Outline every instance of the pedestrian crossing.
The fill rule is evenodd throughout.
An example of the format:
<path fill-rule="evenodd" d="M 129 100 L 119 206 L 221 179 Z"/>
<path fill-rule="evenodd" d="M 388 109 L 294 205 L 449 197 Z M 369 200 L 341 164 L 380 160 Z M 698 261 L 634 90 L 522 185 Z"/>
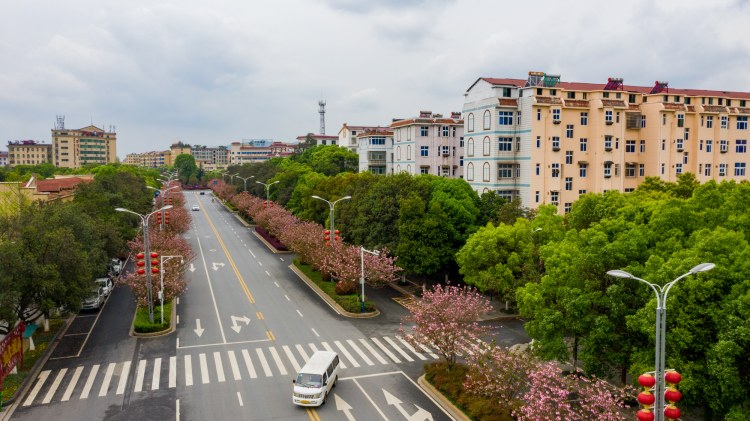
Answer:
<path fill-rule="evenodd" d="M 172 389 L 178 386 L 189 387 L 219 383 L 295 375 L 315 351 L 322 350 L 338 352 L 342 370 L 372 367 L 393 363 L 398 364 L 410 362 L 435 360 L 440 358 L 429 346 L 419 344 L 418 349 L 409 344 L 402 336 L 390 336 L 323 341 L 316 343 L 285 345 L 274 345 L 241 350 L 231 349 L 193 353 L 184 355 L 108 363 L 41 371 L 28 395 L 22 402 L 22 406 L 40 405 L 58 401 L 83 400 L 99 397 L 124 395 L 129 388 L 135 394 L 164 389 Z M 480 339 L 463 341 L 462 345 L 467 354 L 485 345 Z"/>

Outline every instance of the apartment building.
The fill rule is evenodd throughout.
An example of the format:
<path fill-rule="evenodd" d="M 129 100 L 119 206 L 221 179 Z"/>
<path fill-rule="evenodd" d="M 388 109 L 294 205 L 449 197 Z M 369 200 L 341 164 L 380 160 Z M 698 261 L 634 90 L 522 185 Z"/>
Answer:
<path fill-rule="evenodd" d="M 356 153 L 359 146 L 357 136 L 366 131 L 388 130 L 388 128 L 377 126 L 350 126 L 345 122 L 338 133 L 338 146 L 349 148 L 351 151 Z"/>
<path fill-rule="evenodd" d="M 17 140 L 8 142 L 8 166 L 25 165 L 35 165 L 52 162 L 52 145 L 32 140 Z"/>
<path fill-rule="evenodd" d="M 578 197 L 589 192 L 599 193 L 614 189 L 624 192 L 632 191 L 650 175 L 672 182 L 683 172 L 692 172 L 701 183 L 710 180 L 748 180 L 747 165 L 748 158 L 747 143 L 750 93 L 670 88 L 666 81 L 658 81 L 652 86 L 625 86 L 622 78 L 610 78 L 604 83 L 561 82 L 560 76 L 530 71 L 527 79 L 478 78 L 464 94 L 465 179 L 479 193 L 492 190 L 509 199 L 519 196 L 524 206 L 535 208 L 544 203 L 557 205 L 561 212 L 567 212 Z"/>
<path fill-rule="evenodd" d="M 385 128 L 379 128 L 372 130 L 366 130 L 362 131 L 356 136 L 358 144 L 357 152 L 359 159 L 358 169 L 360 173 L 368 171 L 377 174 L 393 174 L 393 131 Z"/>
<path fill-rule="evenodd" d="M 116 147 L 116 134 L 113 129 L 108 132 L 93 125 L 74 130 L 65 129 L 64 124 L 59 124 L 56 128 L 51 130 L 53 164 L 62 168 L 79 168 L 84 165 L 91 164 L 105 164 L 117 162 Z"/>
<path fill-rule="evenodd" d="M 8 161 L 9 155 L 7 151 L 0 151 L 0 167 L 3 167 L 8 166 Z"/>
<path fill-rule="evenodd" d="M 142 153 L 132 153 L 125 156 L 124 164 L 151 168 L 161 168 L 173 165 L 172 164 L 172 160 L 171 151 L 167 150 L 168 151 L 154 151 Z"/>
<path fill-rule="evenodd" d="M 210 147 L 206 146 L 197 145 L 191 148 L 191 153 L 194 157 L 199 168 L 210 170 L 227 167 L 229 160 L 229 149 L 225 146 Z"/>
<path fill-rule="evenodd" d="M 315 146 L 336 145 L 339 139 L 339 136 L 315 134 L 309 133 L 307 135 L 299 136 L 295 139 L 300 143 L 305 143 L 309 137 L 315 144 Z"/>
<path fill-rule="evenodd" d="M 241 165 L 247 163 L 256 163 L 265 161 L 274 157 L 286 157 L 294 154 L 296 145 L 268 139 L 250 139 L 237 142 L 232 142 L 229 149 L 229 165 Z"/>
<path fill-rule="evenodd" d="M 394 120 L 390 126 L 393 131 L 394 144 L 393 149 L 393 164 L 395 173 L 406 172 L 410 174 L 430 174 L 446 177 L 463 178 L 464 134 L 464 122 L 461 118 L 461 113 L 453 112 L 449 119 L 431 111 L 421 111 L 418 117 Z"/>

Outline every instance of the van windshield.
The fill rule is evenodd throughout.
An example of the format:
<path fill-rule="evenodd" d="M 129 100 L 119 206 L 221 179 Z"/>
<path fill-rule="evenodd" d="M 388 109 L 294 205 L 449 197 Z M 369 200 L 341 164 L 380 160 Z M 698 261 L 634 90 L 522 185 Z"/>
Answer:
<path fill-rule="evenodd" d="M 318 374 L 313 374 L 299 373 L 296 382 L 298 386 L 309 388 L 318 388 L 322 387 L 322 375 Z"/>

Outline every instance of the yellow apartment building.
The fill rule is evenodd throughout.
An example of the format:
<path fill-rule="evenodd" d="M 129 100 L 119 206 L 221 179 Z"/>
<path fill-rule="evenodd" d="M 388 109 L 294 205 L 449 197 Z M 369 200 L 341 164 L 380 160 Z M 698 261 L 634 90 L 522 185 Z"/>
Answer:
<path fill-rule="evenodd" d="M 670 88 L 666 81 L 658 81 L 650 87 L 624 85 L 622 78 L 610 78 L 604 83 L 560 82 L 560 76 L 531 71 L 526 79 L 480 78 L 466 90 L 463 110 L 465 144 L 464 177 L 479 194 L 492 190 L 509 199 L 519 197 L 525 207 L 535 208 L 542 204 L 555 204 L 561 212 L 568 212 L 573 202 L 585 193 L 600 193 L 609 190 L 632 191 L 650 175 L 673 183 L 681 173 L 692 172 L 701 183 L 710 180 L 749 180 L 747 169 L 748 157 L 747 142 L 750 93 Z"/>
<path fill-rule="evenodd" d="M 114 131 L 108 132 L 93 125 L 74 130 L 67 129 L 61 124 L 51 130 L 53 162 L 55 166 L 63 168 L 79 168 L 88 164 L 105 164 L 117 162 L 116 147 L 116 135 Z"/>
<path fill-rule="evenodd" d="M 23 165 L 36 165 L 44 163 L 52 162 L 52 145 L 32 140 L 17 140 L 8 142 L 8 166 Z"/>
<path fill-rule="evenodd" d="M 124 164 L 152 168 L 160 168 L 170 166 L 172 165 L 172 156 L 171 151 L 167 150 L 168 151 L 154 151 L 142 153 L 132 153 L 125 156 Z"/>

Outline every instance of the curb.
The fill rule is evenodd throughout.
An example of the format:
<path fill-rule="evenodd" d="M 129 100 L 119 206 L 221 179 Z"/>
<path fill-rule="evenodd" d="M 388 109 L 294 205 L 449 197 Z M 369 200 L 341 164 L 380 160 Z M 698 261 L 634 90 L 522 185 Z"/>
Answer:
<path fill-rule="evenodd" d="M 257 231 L 253 230 L 253 235 L 254 235 L 274 254 L 293 254 L 294 252 L 289 250 L 283 251 L 285 250 L 279 250 L 274 247 L 269 243 L 259 234 L 258 235 Z"/>
<path fill-rule="evenodd" d="M 289 268 L 302 280 L 322 298 L 334 311 L 343 316 L 353 318 L 372 318 L 380 315 L 380 310 L 375 310 L 374 312 L 364 313 L 352 313 L 345 310 L 301 271 L 293 264 L 289 264 Z"/>
<path fill-rule="evenodd" d="M 417 382 L 424 392 L 432 398 L 447 412 L 456 420 L 465 421 L 471 421 L 471 419 L 467 416 L 451 402 L 438 390 L 426 380 L 425 375 L 423 375 L 418 378 Z"/>
<path fill-rule="evenodd" d="M 170 327 L 164 331 L 144 333 L 138 333 L 134 331 L 134 323 L 137 316 L 137 305 L 136 308 L 136 312 L 133 317 L 133 321 L 130 327 L 129 336 L 137 338 L 152 338 L 166 336 L 170 334 L 176 330 L 175 317 L 176 319 L 176 304 L 174 304 L 174 298 L 172 301 L 173 303 L 171 311 L 170 322 Z"/>

